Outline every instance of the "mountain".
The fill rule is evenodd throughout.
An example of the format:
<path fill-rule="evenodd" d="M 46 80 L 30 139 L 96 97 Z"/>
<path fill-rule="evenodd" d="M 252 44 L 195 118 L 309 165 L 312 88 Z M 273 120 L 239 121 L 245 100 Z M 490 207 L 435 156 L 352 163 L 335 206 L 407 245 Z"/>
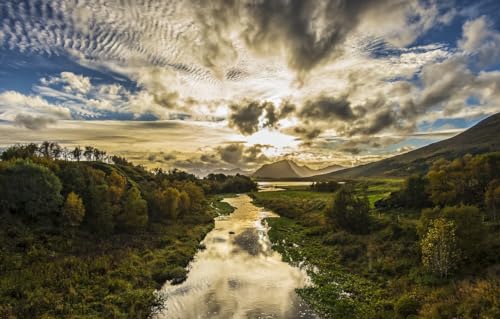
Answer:
<path fill-rule="evenodd" d="M 500 151 L 500 112 L 483 120 L 469 129 L 451 138 L 435 143 L 429 145 L 410 152 L 375 162 L 351 168 L 345 169 L 315 177 L 318 179 L 344 179 L 364 177 L 393 177 L 406 176 L 415 173 L 426 171 L 435 159 L 441 158 L 452 159 L 469 153 L 474 154 L 496 151 Z"/>
<path fill-rule="evenodd" d="M 263 179 L 298 179 L 318 175 L 330 173 L 336 170 L 342 169 L 343 167 L 338 165 L 334 165 L 326 167 L 322 169 L 316 170 L 310 168 L 306 166 L 299 166 L 294 162 L 290 160 L 282 160 L 277 162 L 269 164 L 264 165 L 252 174 L 252 177 Z"/>

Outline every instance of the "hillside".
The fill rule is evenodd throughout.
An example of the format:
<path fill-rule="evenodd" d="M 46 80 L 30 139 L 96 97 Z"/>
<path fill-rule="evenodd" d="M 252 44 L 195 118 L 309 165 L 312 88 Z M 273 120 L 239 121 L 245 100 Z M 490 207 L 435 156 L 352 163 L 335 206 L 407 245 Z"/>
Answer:
<path fill-rule="evenodd" d="M 329 166 L 322 169 L 316 170 L 310 168 L 306 166 L 298 166 L 295 162 L 288 160 L 282 160 L 277 162 L 269 164 L 264 165 L 252 174 L 252 177 L 263 179 L 297 179 L 315 176 L 318 175 L 330 173 L 336 170 L 342 169 L 342 167 L 337 165 Z"/>
<path fill-rule="evenodd" d="M 421 148 L 410 152 L 379 161 L 351 168 L 345 169 L 315 177 L 315 179 L 341 179 L 365 177 L 393 177 L 406 176 L 415 173 L 427 170 L 433 161 L 438 158 L 443 158 L 452 159 L 468 153 L 473 154 L 477 154 L 495 151 L 500 151 L 500 112 L 485 119 L 469 129 L 453 137 Z"/>

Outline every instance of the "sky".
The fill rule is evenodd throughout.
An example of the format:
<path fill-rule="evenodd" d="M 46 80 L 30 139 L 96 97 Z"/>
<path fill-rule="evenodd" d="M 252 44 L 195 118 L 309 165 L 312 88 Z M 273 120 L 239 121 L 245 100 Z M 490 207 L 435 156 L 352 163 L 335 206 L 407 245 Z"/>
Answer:
<path fill-rule="evenodd" d="M 316 168 L 332 165 L 353 166 L 395 155 L 453 136 L 500 110 L 500 2 L 496 0 L 470 1 L 406 0 L 174 0 L 2 0 L 0 7 L 0 148 L 17 143 L 56 141 L 67 147 L 93 145 L 148 167 L 178 168 L 201 175 L 211 172 L 251 172 L 263 164 L 286 158 Z"/>

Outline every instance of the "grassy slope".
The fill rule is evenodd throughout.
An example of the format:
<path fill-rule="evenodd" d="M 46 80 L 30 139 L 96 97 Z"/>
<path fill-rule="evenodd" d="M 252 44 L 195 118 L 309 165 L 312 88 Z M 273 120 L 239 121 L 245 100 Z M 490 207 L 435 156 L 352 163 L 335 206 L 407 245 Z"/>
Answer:
<path fill-rule="evenodd" d="M 186 273 L 184 269 L 197 251 L 198 244 L 213 227 L 213 221 L 196 225 L 175 224 L 171 225 L 152 224 L 143 234 L 127 235 L 116 235 L 106 238 L 96 238 L 89 233 L 63 234 L 55 230 L 39 229 L 28 229 L 14 220 L 6 222 L 0 231 L 1 248 L 0 253 L 0 318 L 147 318 L 153 306 L 161 307 L 162 303 L 153 293 L 168 279 L 182 280 Z M 210 197 L 212 217 L 232 212 L 232 206 L 220 202 L 221 197 Z"/>
<path fill-rule="evenodd" d="M 439 158 L 444 158 L 453 159 L 468 153 L 473 154 L 477 154 L 496 151 L 500 151 L 500 116 L 500 112 L 482 121 L 473 127 L 451 138 L 393 157 L 372 163 L 338 171 L 328 174 L 313 177 L 318 180 L 333 179 L 342 180 L 342 179 L 391 176 L 407 176 L 414 173 L 420 173 L 427 170 L 433 161 Z"/>
<path fill-rule="evenodd" d="M 332 231 L 325 226 L 321 210 L 332 195 L 327 193 L 315 193 L 304 190 L 288 190 L 279 192 L 258 193 L 254 194 L 256 204 L 264 206 L 288 217 L 267 220 L 271 228 L 269 234 L 275 249 L 283 255 L 284 260 L 296 264 L 304 260 L 314 283 L 314 287 L 298 290 L 304 299 L 327 318 L 402 318 L 418 312 L 420 316 L 428 318 L 450 317 L 457 316 L 468 318 L 480 317 L 494 318 L 500 314 L 492 305 L 500 303 L 500 275 L 498 267 L 493 267 L 471 270 L 471 275 L 463 274 L 453 281 L 439 282 L 427 276 L 420 267 L 418 239 L 416 228 L 418 213 L 413 211 L 375 212 L 372 232 L 367 235 L 354 235 L 341 231 Z M 368 181 L 368 193 L 372 202 L 393 190 L 397 185 L 397 181 Z M 494 243 L 499 234 L 498 230 L 490 232 L 488 242 Z"/>

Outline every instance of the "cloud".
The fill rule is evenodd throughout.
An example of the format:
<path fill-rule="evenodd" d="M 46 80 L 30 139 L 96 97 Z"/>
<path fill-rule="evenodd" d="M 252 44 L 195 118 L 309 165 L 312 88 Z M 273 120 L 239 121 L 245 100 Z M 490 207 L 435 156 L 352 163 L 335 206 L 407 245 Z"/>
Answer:
<path fill-rule="evenodd" d="M 14 120 L 14 123 L 18 126 L 25 127 L 32 130 L 38 130 L 46 127 L 50 124 L 52 124 L 56 123 L 56 119 L 46 116 L 34 116 L 27 114 L 17 114 Z"/>
<path fill-rule="evenodd" d="M 36 130 L 44 128 L 49 124 L 53 124 L 60 120 L 71 119 L 71 114 L 69 109 L 61 105 L 53 104 L 38 96 L 29 96 L 13 91 L 7 91 L 0 94 L 0 120 L 12 121 L 17 125 L 25 128 Z"/>
<path fill-rule="evenodd" d="M 61 84 L 64 91 L 68 93 L 72 93 L 70 92 L 85 94 L 89 92 L 91 88 L 90 78 L 82 75 L 78 75 L 71 72 L 61 72 L 59 76 L 51 77 L 48 79 L 42 78 L 41 80 L 42 84 L 46 85 Z"/>
<path fill-rule="evenodd" d="M 227 163 L 234 164 L 238 164 L 243 167 L 253 164 L 257 164 L 262 163 L 269 160 L 262 152 L 262 151 L 266 146 L 258 144 L 250 146 L 246 146 L 241 143 L 230 143 L 230 144 L 217 147 L 215 150 L 218 155 L 219 155 L 221 160 Z"/>
<path fill-rule="evenodd" d="M 314 100 L 308 100 L 300 111 L 298 115 L 304 119 L 313 120 L 335 120 L 350 121 L 355 119 L 356 117 L 351 107 L 350 103 L 347 99 L 347 97 L 338 97 L 340 98 L 333 97 L 321 96 Z"/>

